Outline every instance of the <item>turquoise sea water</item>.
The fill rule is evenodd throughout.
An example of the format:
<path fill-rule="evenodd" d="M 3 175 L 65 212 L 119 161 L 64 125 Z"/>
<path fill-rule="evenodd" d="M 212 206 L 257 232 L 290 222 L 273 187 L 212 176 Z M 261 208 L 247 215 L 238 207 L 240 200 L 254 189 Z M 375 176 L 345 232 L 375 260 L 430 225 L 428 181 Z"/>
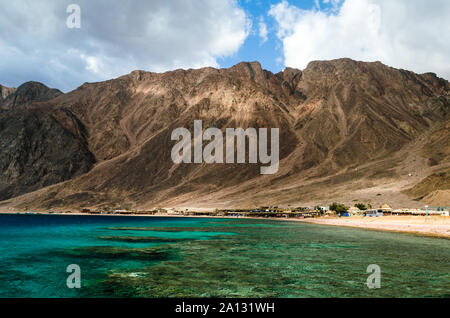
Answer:
<path fill-rule="evenodd" d="M 269 220 L 165 218 L 88 216 L 0 215 L 0 297 L 450 297 L 450 240 L 392 233 Z M 66 267 L 75 263 L 81 267 L 82 289 L 68 289 Z M 365 271 L 371 263 L 381 267 L 381 289 L 370 289 L 365 285 L 369 274 Z"/>

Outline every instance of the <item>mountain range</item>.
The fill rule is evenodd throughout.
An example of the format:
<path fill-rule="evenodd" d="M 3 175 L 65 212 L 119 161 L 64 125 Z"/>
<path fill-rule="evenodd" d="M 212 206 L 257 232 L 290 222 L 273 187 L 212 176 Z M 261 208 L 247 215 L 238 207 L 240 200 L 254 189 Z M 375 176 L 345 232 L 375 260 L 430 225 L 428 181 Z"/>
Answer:
<path fill-rule="evenodd" d="M 387 203 L 394 207 L 450 206 L 450 83 L 432 73 L 419 74 L 386 66 L 379 62 L 360 62 L 349 59 L 313 61 L 303 70 L 288 68 L 277 74 L 264 70 L 258 62 L 240 63 L 228 69 L 203 68 L 156 73 L 136 71 L 119 78 L 97 83 L 86 83 L 67 94 L 36 82 L 28 82 L 17 88 L 0 87 L 0 209 L 68 209 L 129 207 L 139 209 L 163 207 L 203 208 L 324 205 L 336 201 L 351 205 L 357 202 L 370 203 L 374 206 Z M 260 164 L 174 164 L 171 159 L 171 149 L 176 142 L 170 139 L 172 131 L 180 126 L 193 131 L 194 120 L 203 120 L 203 128 L 280 128 L 280 168 L 275 175 L 260 175 Z"/>

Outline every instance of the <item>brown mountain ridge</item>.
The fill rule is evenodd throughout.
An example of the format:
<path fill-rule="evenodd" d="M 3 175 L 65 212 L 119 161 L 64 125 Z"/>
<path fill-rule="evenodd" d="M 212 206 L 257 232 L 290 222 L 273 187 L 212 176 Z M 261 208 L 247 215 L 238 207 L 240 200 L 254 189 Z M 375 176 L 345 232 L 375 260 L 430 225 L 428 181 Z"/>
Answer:
<path fill-rule="evenodd" d="M 375 63 L 358 62 L 348 59 L 340 60 L 311 62 L 304 71 L 288 68 L 277 74 L 262 69 L 258 62 L 238 64 L 228 69 L 177 70 L 160 74 L 141 71 L 135 71 L 119 78 L 99 83 L 87 83 L 65 95 L 42 86 L 21 96 L 21 107 L 11 107 L 10 96 L 22 90 L 11 91 L 0 103 L 0 126 L 2 149 L 0 153 L 0 199 L 4 208 L 61 209 L 65 208 L 130 206 L 134 208 L 171 207 L 247 207 L 263 205 L 310 205 L 338 201 L 350 204 L 355 201 L 370 202 L 374 205 L 384 203 L 396 206 L 424 206 L 426 197 L 429 204 L 450 206 L 450 199 L 441 185 L 447 184 L 450 168 L 450 83 L 431 73 L 421 75 Z M 193 130 L 193 122 L 198 119 L 203 121 L 203 128 L 280 128 L 280 168 L 277 174 L 260 176 L 258 164 L 174 164 L 170 156 L 173 145 L 170 134 L 175 128 L 184 127 Z M 445 180 L 431 181 L 425 179 L 434 174 L 442 175 Z M 422 191 L 408 190 L 418 186 Z"/>

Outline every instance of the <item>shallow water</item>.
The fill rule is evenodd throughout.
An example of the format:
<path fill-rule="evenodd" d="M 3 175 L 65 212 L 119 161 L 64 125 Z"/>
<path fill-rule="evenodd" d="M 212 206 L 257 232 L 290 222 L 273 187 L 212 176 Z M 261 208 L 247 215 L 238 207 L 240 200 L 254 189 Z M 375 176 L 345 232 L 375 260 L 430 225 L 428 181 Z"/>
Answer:
<path fill-rule="evenodd" d="M 89 216 L 0 215 L 0 297 L 450 297 L 450 240 L 393 233 L 270 220 L 162 218 Z M 66 267 L 75 263 L 81 267 L 82 289 L 68 289 Z M 370 289 L 365 285 L 369 274 L 365 271 L 371 263 L 381 267 L 381 289 Z"/>

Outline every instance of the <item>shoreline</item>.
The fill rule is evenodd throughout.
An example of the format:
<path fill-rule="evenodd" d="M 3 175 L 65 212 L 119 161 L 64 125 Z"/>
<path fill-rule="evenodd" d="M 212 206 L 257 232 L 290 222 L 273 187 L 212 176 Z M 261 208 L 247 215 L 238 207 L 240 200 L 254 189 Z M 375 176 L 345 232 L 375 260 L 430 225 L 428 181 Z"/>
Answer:
<path fill-rule="evenodd" d="M 113 217 L 155 217 L 178 218 L 206 218 L 229 219 L 244 219 L 267 220 L 295 221 L 300 221 L 300 219 L 286 218 L 281 218 L 273 217 L 275 218 L 254 217 L 250 217 L 238 216 L 240 217 L 232 216 L 218 216 L 196 215 L 181 215 L 155 214 L 141 214 L 137 213 L 125 214 L 117 214 L 119 213 L 111 214 L 85 213 L 79 212 L 64 213 L 62 212 L 36 212 L 12 211 L 4 212 L 0 211 L 0 215 L 42 215 L 65 216 L 90 216 Z"/>
<path fill-rule="evenodd" d="M 155 217 L 178 218 L 195 218 L 230 219 L 242 219 L 299 222 L 309 224 L 355 228 L 367 230 L 381 231 L 439 238 L 450 239 L 450 218 L 446 217 L 429 217 L 429 218 L 418 216 L 384 216 L 379 218 L 357 217 L 329 217 L 300 219 L 296 218 L 276 218 L 233 216 L 170 215 L 160 213 L 151 215 L 149 214 L 99 214 L 76 212 L 69 213 L 57 212 L 36 212 L 12 211 L 5 212 L 1 211 L 0 215 L 44 215 L 67 216 L 88 216 L 111 217 Z"/>
<path fill-rule="evenodd" d="M 386 216 L 378 218 L 357 217 L 343 218 L 330 218 L 310 219 L 298 220 L 301 222 L 311 224 L 352 228 L 356 228 L 368 230 L 389 232 L 396 233 L 409 234 L 419 236 L 433 237 L 437 238 L 450 239 L 450 218 L 446 217 L 428 217 L 416 216 L 412 217 L 408 216 Z"/>

